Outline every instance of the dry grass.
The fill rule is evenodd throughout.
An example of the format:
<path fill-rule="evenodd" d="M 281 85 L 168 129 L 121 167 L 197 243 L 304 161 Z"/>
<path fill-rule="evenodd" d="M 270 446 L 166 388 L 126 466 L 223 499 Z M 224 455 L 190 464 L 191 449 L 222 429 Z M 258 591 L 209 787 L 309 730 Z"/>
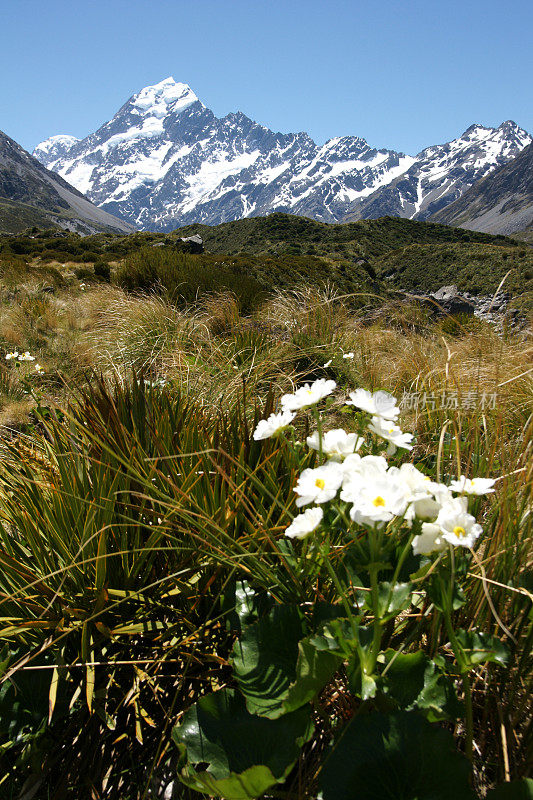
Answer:
<path fill-rule="evenodd" d="M 469 630 L 479 625 L 505 639 L 508 644 L 523 642 L 524 607 L 520 607 L 520 579 L 533 562 L 529 535 L 532 485 L 533 396 L 532 345 L 526 335 L 501 337 L 493 327 L 475 320 L 461 327 L 432 322 L 417 309 L 389 307 L 371 320 L 368 312 L 352 310 L 346 298 L 308 288 L 274 296 L 253 319 L 241 318 L 235 298 L 227 293 L 211 296 L 183 312 L 159 295 L 132 296 L 108 285 L 89 286 L 82 292 L 77 284 L 67 291 L 51 294 L 30 283 L 0 301 L 0 344 L 33 350 L 47 371 L 40 389 L 59 394 L 64 388 L 45 383 L 54 369 L 61 371 L 69 382 L 94 369 L 109 378 L 143 371 L 150 380 L 165 380 L 203 407 L 200 413 L 221 407 L 230 415 L 245 394 L 251 403 L 273 391 L 276 396 L 305 380 L 332 376 L 340 386 L 339 397 L 357 386 L 388 389 L 401 399 L 404 393 L 419 393 L 420 403 L 402 414 L 402 427 L 415 433 L 418 441 L 412 457 L 445 480 L 458 474 L 500 476 L 496 494 L 480 501 L 479 516 L 486 534 L 478 551 L 480 563 L 472 563 L 468 602 L 459 623 Z M 505 740 L 510 743 L 512 774 L 519 774 L 525 761 L 520 749 L 526 737 L 524 704 L 528 688 L 526 648 L 523 669 L 504 675 L 484 666 L 473 677 L 480 763 L 489 764 L 494 775 L 504 757 Z M 34 402 L 22 393 L 18 373 L 7 364 L 0 371 L 0 426 L 20 427 Z M 328 425 L 344 425 L 339 403 L 331 409 Z M 442 394 L 456 394 L 458 407 L 442 407 Z M 496 407 L 481 408 L 480 398 L 497 393 Z M 467 395 L 476 398 L 470 408 L 462 407 Z M 496 695 L 501 722 L 491 704 Z M 218 507 L 208 509 L 214 519 Z M 501 623 L 510 634 L 502 633 Z"/>

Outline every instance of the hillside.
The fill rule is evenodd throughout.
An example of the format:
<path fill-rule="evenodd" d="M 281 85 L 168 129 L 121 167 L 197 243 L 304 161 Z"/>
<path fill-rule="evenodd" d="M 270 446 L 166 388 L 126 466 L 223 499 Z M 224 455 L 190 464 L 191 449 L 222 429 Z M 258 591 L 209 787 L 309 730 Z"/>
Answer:
<path fill-rule="evenodd" d="M 517 294 L 529 289 L 532 271 L 533 249 L 513 239 L 446 226 L 394 218 L 331 225 L 296 216 L 274 213 L 268 217 L 246 219 L 215 226 L 196 225 L 176 230 L 172 233 L 137 232 L 124 236 L 107 233 L 84 236 L 72 233 L 48 231 L 0 238 L 0 260 L 14 258 L 27 263 L 96 265 L 99 271 L 119 270 L 121 285 L 131 290 L 151 290 L 160 285 L 183 298 L 193 299 L 197 290 L 203 292 L 227 288 L 246 300 L 245 306 L 258 304 L 254 294 L 312 285 L 316 287 L 328 284 L 343 294 L 386 293 L 391 287 L 413 291 L 431 291 L 453 282 L 465 290 L 481 294 L 495 290 L 507 271 L 512 270 L 505 289 Z M 195 254 L 185 251 L 181 238 L 195 233 L 203 237 L 204 253 Z"/>
<path fill-rule="evenodd" d="M 437 290 L 444 285 L 455 284 L 459 290 L 481 295 L 486 295 L 495 292 L 503 278 L 510 273 L 505 281 L 505 290 L 516 294 L 533 291 L 533 248 L 525 246 L 504 246 L 491 244 L 471 243 L 459 244 L 451 242 L 439 244 L 415 244 L 386 253 L 374 263 L 378 278 L 387 282 L 389 286 L 412 292 L 429 292 Z"/>
<path fill-rule="evenodd" d="M 131 226 L 94 205 L 77 190 L 56 174 L 48 170 L 7 135 L 0 131 L 0 232 L 16 233 L 33 226 L 53 228 L 61 228 L 87 234 L 103 231 L 127 233 L 132 230 Z"/>
<path fill-rule="evenodd" d="M 267 216 L 233 221 L 214 226 L 196 224 L 176 229 L 172 235 L 185 236 L 197 234 L 202 237 L 206 251 L 222 253 L 266 253 L 273 254 L 289 252 L 340 258 L 364 258 L 370 260 L 379 257 L 388 251 L 414 244 L 469 243 L 473 242 L 490 244 L 499 243 L 514 244 L 511 240 L 444 226 L 391 217 L 340 224 L 326 224 L 308 218 L 285 214 L 277 213 Z"/>
<path fill-rule="evenodd" d="M 475 184 L 453 203 L 431 217 L 431 221 L 463 227 L 468 229 L 508 235 L 533 230 L 533 144 L 530 144 L 515 158 Z"/>

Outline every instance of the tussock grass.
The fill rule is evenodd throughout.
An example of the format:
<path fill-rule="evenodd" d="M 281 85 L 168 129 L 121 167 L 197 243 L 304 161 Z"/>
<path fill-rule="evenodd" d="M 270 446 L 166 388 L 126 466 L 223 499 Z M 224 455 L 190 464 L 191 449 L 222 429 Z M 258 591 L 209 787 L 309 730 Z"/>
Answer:
<path fill-rule="evenodd" d="M 527 703 L 531 685 L 531 538 L 533 399 L 532 344 L 526 333 L 505 336 L 478 320 L 456 325 L 432 322 L 424 311 L 390 304 L 379 312 L 357 309 L 332 289 L 306 288 L 272 295 L 252 316 L 243 316 L 234 294 L 209 294 L 188 307 L 178 308 L 163 295 L 132 295 L 103 283 L 51 294 L 31 282 L 0 301 L 0 343 L 35 351 L 48 373 L 35 383 L 49 411 L 19 436 L 3 433 L 0 466 L 0 644 L 22 697 L 26 686 L 38 687 L 32 735 L 10 746 L 2 756 L 14 797 L 26 780 L 81 798 L 120 796 L 127 800 L 159 796 L 175 770 L 169 730 L 195 698 L 226 683 L 233 632 L 222 616 L 235 605 L 236 580 L 245 579 L 277 600 L 300 602 L 315 597 L 338 601 L 330 580 L 301 558 L 282 534 L 293 513 L 293 491 L 299 461 L 284 443 L 252 441 L 254 422 L 275 408 L 279 395 L 308 379 L 334 377 L 341 393 L 359 387 L 388 389 L 400 399 L 417 393 L 420 403 L 402 412 L 402 427 L 417 435 L 413 460 L 442 481 L 460 474 L 499 477 L 496 493 L 478 502 L 485 535 L 470 569 L 467 604 L 457 613 L 461 627 L 499 634 L 511 649 L 509 668 L 479 667 L 473 680 L 477 779 L 481 786 L 526 774 L 531 723 Z M 5 364 L 0 369 L 0 420 L 19 419 L 29 409 L 16 372 Z M 431 630 L 419 618 L 413 624 L 413 646 L 440 648 L 447 639 L 439 623 Z M 328 427 L 344 425 L 339 400 L 329 410 Z M 351 707 L 340 682 L 338 706 Z M 302 762 L 300 786 L 313 784 Z M 496 393 L 496 403 L 481 405 L 481 398 Z M 64 378 L 53 384 L 50 374 L 57 369 Z M 457 408 L 440 400 L 456 396 Z M 31 665 L 44 668 L 41 673 L 23 670 Z"/>

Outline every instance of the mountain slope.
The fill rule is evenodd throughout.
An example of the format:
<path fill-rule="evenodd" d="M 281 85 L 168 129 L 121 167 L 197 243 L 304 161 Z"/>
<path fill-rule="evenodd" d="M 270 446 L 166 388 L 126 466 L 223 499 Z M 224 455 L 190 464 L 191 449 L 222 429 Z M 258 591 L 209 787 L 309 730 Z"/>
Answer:
<path fill-rule="evenodd" d="M 415 158 L 392 150 L 372 148 L 364 139 L 351 136 L 331 139 L 320 147 L 305 133 L 275 133 L 238 112 L 219 118 L 201 103 L 190 87 L 169 78 L 132 96 L 109 122 L 81 141 L 73 137 L 55 136 L 38 145 L 33 154 L 46 165 L 87 194 L 94 203 L 142 228 L 165 230 L 195 222 L 213 224 L 280 211 L 310 217 L 327 223 L 388 215 L 422 219 L 459 197 L 472 183 L 515 155 L 531 141 L 531 136 L 510 121 L 496 129 L 473 125 L 458 140 L 426 149 Z"/>
<path fill-rule="evenodd" d="M 431 217 L 431 221 L 458 226 L 472 230 L 494 233 L 509 234 L 521 231 L 533 230 L 533 144 L 530 144 L 512 160 L 472 186 L 461 198 Z"/>
<path fill-rule="evenodd" d="M 109 122 L 84 140 L 74 142 L 67 150 L 55 148 L 57 137 L 40 144 L 33 153 L 45 164 L 88 194 L 93 201 L 139 226 L 168 230 L 179 224 L 200 221 L 213 224 L 252 215 L 257 216 L 277 210 L 306 215 L 334 222 L 346 213 L 354 199 L 370 193 L 402 172 L 411 164 L 412 159 L 394 151 L 372 149 L 363 139 L 352 137 L 334 139 L 319 148 L 306 133 L 288 134 L 274 133 L 238 112 L 219 119 L 201 103 L 189 87 L 170 78 L 132 96 Z"/>
<path fill-rule="evenodd" d="M 28 153 L 7 135 L 0 131 L 0 230 L 8 232 L 17 232 L 31 225 L 37 225 L 41 227 L 59 227 L 84 233 L 93 233 L 97 231 L 129 232 L 131 227 L 90 202 L 77 190 L 56 174 L 44 168 L 42 164 Z"/>
<path fill-rule="evenodd" d="M 427 148 L 418 154 L 414 162 L 406 172 L 386 187 L 380 189 L 361 202 L 360 207 L 350 219 L 377 218 L 386 215 L 406 217 L 419 220 L 427 219 L 459 198 L 474 183 L 518 155 L 532 140 L 531 136 L 511 121 L 506 121 L 497 128 L 487 128 L 480 125 L 472 125 L 458 138 L 448 143 Z"/>

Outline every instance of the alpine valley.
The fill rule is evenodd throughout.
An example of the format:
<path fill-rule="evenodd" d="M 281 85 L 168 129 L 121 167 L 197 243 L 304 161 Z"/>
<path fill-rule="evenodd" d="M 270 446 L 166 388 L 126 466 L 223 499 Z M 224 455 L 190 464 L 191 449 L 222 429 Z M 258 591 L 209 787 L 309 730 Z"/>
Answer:
<path fill-rule="evenodd" d="M 372 148 L 363 138 L 352 136 L 333 138 L 320 147 L 305 133 L 276 133 L 237 112 L 218 119 L 186 85 L 169 78 L 134 94 L 108 122 L 82 140 L 66 135 L 53 136 L 35 147 L 34 156 L 106 211 L 139 228 L 164 231 L 195 222 L 213 225 L 241 218 L 283 212 L 309 217 L 327 223 L 393 216 L 425 221 L 459 198 L 470 186 L 519 154 L 532 140 L 531 135 L 510 120 L 495 128 L 473 125 L 454 141 L 424 149 L 414 157 L 394 150 Z"/>

